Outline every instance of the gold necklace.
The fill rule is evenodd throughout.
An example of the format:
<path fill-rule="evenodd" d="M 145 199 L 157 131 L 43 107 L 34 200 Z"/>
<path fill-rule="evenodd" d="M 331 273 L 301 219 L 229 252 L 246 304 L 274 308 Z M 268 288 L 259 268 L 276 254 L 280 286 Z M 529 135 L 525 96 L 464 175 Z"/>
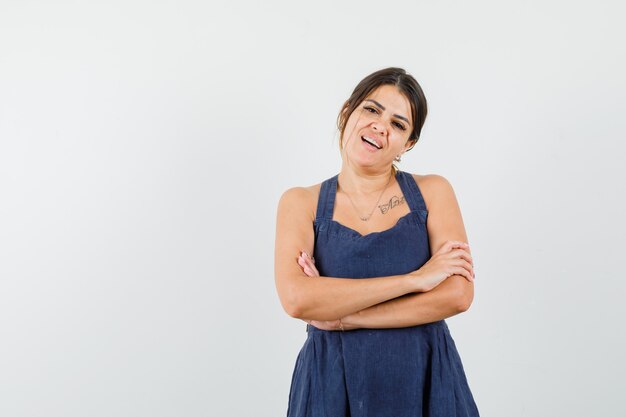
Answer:
<path fill-rule="evenodd" d="M 378 198 L 375 205 L 374 206 L 370 212 L 366 217 L 362 217 L 359 215 L 359 211 L 358 209 L 351 198 L 349 194 L 344 191 L 356 212 L 359 217 L 361 221 L 368 221 L 371 217 L 373 214 L 375 209 L 378 205 L 382 196 L 388 187 L 391 181 L 391 179 L 393 175 L 393 170 L 386 185 L 383 189 Z"/>

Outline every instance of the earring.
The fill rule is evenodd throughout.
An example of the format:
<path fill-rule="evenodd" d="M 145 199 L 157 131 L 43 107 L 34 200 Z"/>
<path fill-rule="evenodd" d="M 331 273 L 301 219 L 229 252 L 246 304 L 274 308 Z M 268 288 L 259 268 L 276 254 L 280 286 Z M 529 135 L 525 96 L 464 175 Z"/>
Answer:
<path fill-rule="evenodd" d="M 397 162 L 401 162 L 401 154 L 398 155 L 393 159 Z"/>

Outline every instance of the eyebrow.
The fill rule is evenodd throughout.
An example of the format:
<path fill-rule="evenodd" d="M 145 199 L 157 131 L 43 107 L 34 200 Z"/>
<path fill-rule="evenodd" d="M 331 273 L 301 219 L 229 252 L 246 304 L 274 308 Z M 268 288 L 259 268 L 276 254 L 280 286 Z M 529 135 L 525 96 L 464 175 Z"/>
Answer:
<path fill-rule="evenodd" d="M 366 99 L 363 101 L 369 101 L 373 103 L 377 106 L 382 110 L 386 110 L 386 109 L 383 105 L 376 101 L 372 99 Z M 410 125 L 410 121 L 405 117 L 397 114 L 393 114 L 393 116 L 405 121 Z"/>

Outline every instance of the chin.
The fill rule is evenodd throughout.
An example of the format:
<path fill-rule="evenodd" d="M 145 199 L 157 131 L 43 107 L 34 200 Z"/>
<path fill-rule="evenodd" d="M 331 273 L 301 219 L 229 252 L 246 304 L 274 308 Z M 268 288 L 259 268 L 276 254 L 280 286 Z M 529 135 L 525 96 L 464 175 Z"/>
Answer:
<path fill-rule="evenodd" d="M 372 169 L 381 168 L 381 161 L 379 160 L 365 159 L 355 158 L 348 161 L 348 164 L 359 168 L 368 170 Z"/>

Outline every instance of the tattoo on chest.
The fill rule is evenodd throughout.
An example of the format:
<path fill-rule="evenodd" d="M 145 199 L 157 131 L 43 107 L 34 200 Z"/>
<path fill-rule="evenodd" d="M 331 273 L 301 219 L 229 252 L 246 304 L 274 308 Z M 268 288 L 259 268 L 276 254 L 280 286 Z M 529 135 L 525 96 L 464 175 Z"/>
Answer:
<path fill-rule="evenodd" d="M 396 196 L 392 196 L 389 202 L 378 206 L 380 209 L 382 214 L 386 213 L 391 209 L 395 207 L 404 203 L 405 202 L 405 198 L 404 196 L 400 197 Z"/>

